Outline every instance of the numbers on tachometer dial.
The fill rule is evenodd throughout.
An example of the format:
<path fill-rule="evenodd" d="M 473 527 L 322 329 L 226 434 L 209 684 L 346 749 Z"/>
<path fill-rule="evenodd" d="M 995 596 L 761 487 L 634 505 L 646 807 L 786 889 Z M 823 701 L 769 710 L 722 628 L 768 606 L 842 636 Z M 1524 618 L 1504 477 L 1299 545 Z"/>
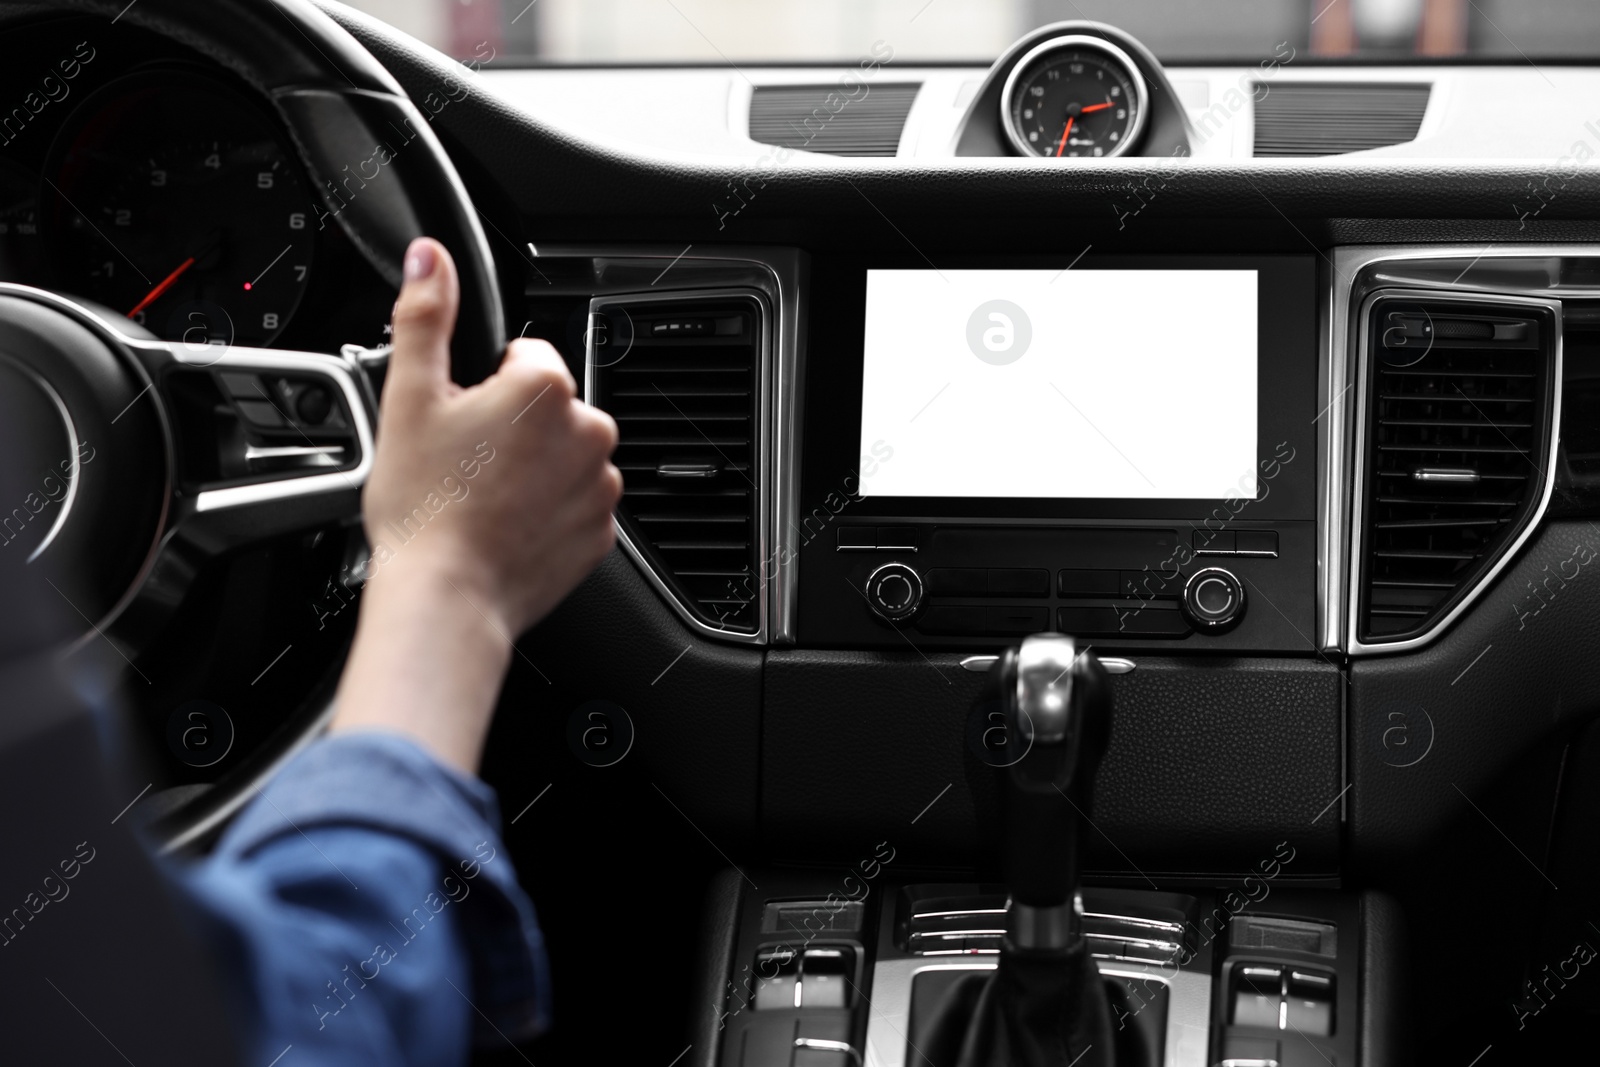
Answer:
<path fill-rule="evenodd" d="M 312 264 L 315 214 L 306 182 L 271 122 L 241 95 L 208 79 L 171 72 L 150 72 L 116 82 L 88 102 L 53 150 L 51 214 L 62 286 L 108 306 L 166 339 L 201 345 L 268 344 L 288 324 L 306 288 Z"/>

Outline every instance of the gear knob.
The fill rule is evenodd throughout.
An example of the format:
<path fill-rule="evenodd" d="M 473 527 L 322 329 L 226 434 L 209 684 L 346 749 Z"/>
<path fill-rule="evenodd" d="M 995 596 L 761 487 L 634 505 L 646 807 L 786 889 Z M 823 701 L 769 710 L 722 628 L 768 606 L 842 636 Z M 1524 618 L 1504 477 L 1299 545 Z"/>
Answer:
<path fill-rule="evenodd" d="M 1000 710 L 1006 730 L 1003 784 L 1005 825 L 1003 863 L 1012 901 L 1012 939 L 1039 947 L 1062 945 L 1077 934 L 1073 903 L 1079 880 L 1081 826 L 1089 817 L 1094 778 L 1109 739 L 1112 701 L 1107 675 L 1092 653 L 1064 634 L 1046 633 L 1028 637 L 1019 648 L 1006 651 L 991 670 L 985 698 Z"/>

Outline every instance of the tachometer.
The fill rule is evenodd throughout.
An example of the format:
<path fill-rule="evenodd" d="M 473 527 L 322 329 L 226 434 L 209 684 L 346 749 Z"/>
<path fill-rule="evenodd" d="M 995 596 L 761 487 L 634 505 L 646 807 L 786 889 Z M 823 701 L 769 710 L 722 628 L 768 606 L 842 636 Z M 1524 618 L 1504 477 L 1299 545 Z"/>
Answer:
<path fill-rule="evenodd" d="M 1050 157 L 1110 157 L 1126 152 L 1136 144 L 1144 126 L 1148 91 L 1135 63 L 1125 52 L 1101 38 L 1074 34 L 1045 41 L 1024 55 L 1011 71 L 1002 93 L 1002 120 L 1013 147 L 1021 154 Z"/>
<path fill-rule="evenodd" d="M 267 344 L 288 324 L 309 282 L 317 215 L 299 165 L 266 115 L 236 91 L 211 79 L 169 70 L 123 78 L 89 99 L 69 123 L 53 150 L 43 197 L 62 287 L 108 306 L 165 338 L 196 344 Z"/>

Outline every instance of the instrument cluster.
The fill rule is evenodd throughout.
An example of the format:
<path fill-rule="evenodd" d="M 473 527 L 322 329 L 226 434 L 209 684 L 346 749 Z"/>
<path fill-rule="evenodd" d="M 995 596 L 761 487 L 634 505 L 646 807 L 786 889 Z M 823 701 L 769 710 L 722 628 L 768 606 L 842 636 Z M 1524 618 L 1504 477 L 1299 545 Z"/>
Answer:
<path fill-rule="evenodd" d="M 29 58 L 0 75 L 0 280 L 47 288 L 98 305 L 168 341 L 197 345 L 300 347 L 327 350 L 345 342 L 378 344 L 393 295 L 332 218 L 270 101 L 230 74 L 142 31 L 120 26 L 111 35 L 93 21 L 69 19 L 18 29 L 12 54 Z"/>

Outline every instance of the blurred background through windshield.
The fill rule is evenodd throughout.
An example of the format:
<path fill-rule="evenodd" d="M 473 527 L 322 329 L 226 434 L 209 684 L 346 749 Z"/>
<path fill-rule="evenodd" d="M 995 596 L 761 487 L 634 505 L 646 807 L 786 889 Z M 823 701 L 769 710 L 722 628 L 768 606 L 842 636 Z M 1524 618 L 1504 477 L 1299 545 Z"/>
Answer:
<path fill-rule="evenodd" d="M 1301 54 L 1360 60 L 1476 56 L 1510 59 L 1594 56 L 1600 49 L 1600 0 L 530 0 L 346 0 L 457 58 L 487 64 L 684 62 L 688 63 L 852 61 L 881 40 L 893 46 L 896 62 L 971 61 L 986 64 L 1023 33 L 1046 22 L 1085 18 L 1111 23 L 1138 37 L 1164 61 L 1257 61 L 1285 41 Z"/>

